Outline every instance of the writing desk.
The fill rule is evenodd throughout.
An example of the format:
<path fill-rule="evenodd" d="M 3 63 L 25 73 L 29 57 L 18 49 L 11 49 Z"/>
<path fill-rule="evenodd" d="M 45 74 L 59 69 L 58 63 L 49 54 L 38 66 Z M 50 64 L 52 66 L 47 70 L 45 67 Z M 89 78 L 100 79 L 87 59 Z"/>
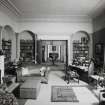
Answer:
<path fill-rule="evenodd" d="M 76 70 L 79 75 L 79 79 L 83 81 L 88 82 L 88 66 L 80 66 L 74 65 L 70 65 L 70 67 L 72 70 Z"/>
<path fill-rule="evenodd" d="M 81 70 L 85 72 L 88 72 L 88 67 L 86 66 L 82 66 L 70 65 L 73 67 Z"/>

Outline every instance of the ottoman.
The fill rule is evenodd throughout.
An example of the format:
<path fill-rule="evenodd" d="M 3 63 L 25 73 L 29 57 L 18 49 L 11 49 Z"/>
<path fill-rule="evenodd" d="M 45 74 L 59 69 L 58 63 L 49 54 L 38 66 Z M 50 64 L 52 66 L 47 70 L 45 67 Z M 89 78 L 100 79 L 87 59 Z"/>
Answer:
<path fill-rule="evenodd" d="M 36 79 L 32 79 L 28 80 L 21 85 L 20 88 L 20 98 L 34 99 L 36 99 L 40 90 L 41 82 L 40 84 L 41 80 L 40 79 L 34 80 Z"/>

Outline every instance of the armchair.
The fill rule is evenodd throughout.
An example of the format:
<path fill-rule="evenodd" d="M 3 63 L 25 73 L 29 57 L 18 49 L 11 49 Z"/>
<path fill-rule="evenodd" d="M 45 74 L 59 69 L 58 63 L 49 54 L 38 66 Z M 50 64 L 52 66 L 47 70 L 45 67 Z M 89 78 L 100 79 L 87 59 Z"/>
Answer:
<path fill-rule="evenodd" d="M 68 81 L 67 84 L 69 84 L 69 82 L 75 78 L 78 80 L 78 84 L 79 82 L 79 75 L 76 70 L 73 69 L 71 65 L 69 65 L 67 69 L 67 73 L 66 71 L 67 75 L 66 73 L 67 76 L 66 77 Z"/>

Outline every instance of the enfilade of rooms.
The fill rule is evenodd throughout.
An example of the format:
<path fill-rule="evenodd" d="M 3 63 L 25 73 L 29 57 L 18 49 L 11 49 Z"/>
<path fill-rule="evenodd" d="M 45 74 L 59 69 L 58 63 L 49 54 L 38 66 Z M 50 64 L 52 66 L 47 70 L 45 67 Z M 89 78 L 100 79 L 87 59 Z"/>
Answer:
<path fill-rule="evenodd" d="M 0 105 L 75 105 L 105 105 L 105 23 L 105 0 L 68 0 L 0 0 Z"/>

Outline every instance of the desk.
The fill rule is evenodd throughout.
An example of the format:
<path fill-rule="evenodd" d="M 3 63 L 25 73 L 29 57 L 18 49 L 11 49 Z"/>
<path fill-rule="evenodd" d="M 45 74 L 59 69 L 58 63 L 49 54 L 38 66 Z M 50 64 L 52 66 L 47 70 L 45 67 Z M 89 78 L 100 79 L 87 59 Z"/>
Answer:
<path fill-rule="evenodd" d="M 88 67 L 86 66 L 80 66 L 70 65 L 70 66 L 72 70 L 76 70 L 79 75 L 79 79 L 88 83 Z"/>
<path fill-rule="evenodd" d="M 88 70 L 88 67 L 86 66 L 82 66 L 70 65 L 73 67 L 78 68 L 85 72 L 89 71 Z"/>

